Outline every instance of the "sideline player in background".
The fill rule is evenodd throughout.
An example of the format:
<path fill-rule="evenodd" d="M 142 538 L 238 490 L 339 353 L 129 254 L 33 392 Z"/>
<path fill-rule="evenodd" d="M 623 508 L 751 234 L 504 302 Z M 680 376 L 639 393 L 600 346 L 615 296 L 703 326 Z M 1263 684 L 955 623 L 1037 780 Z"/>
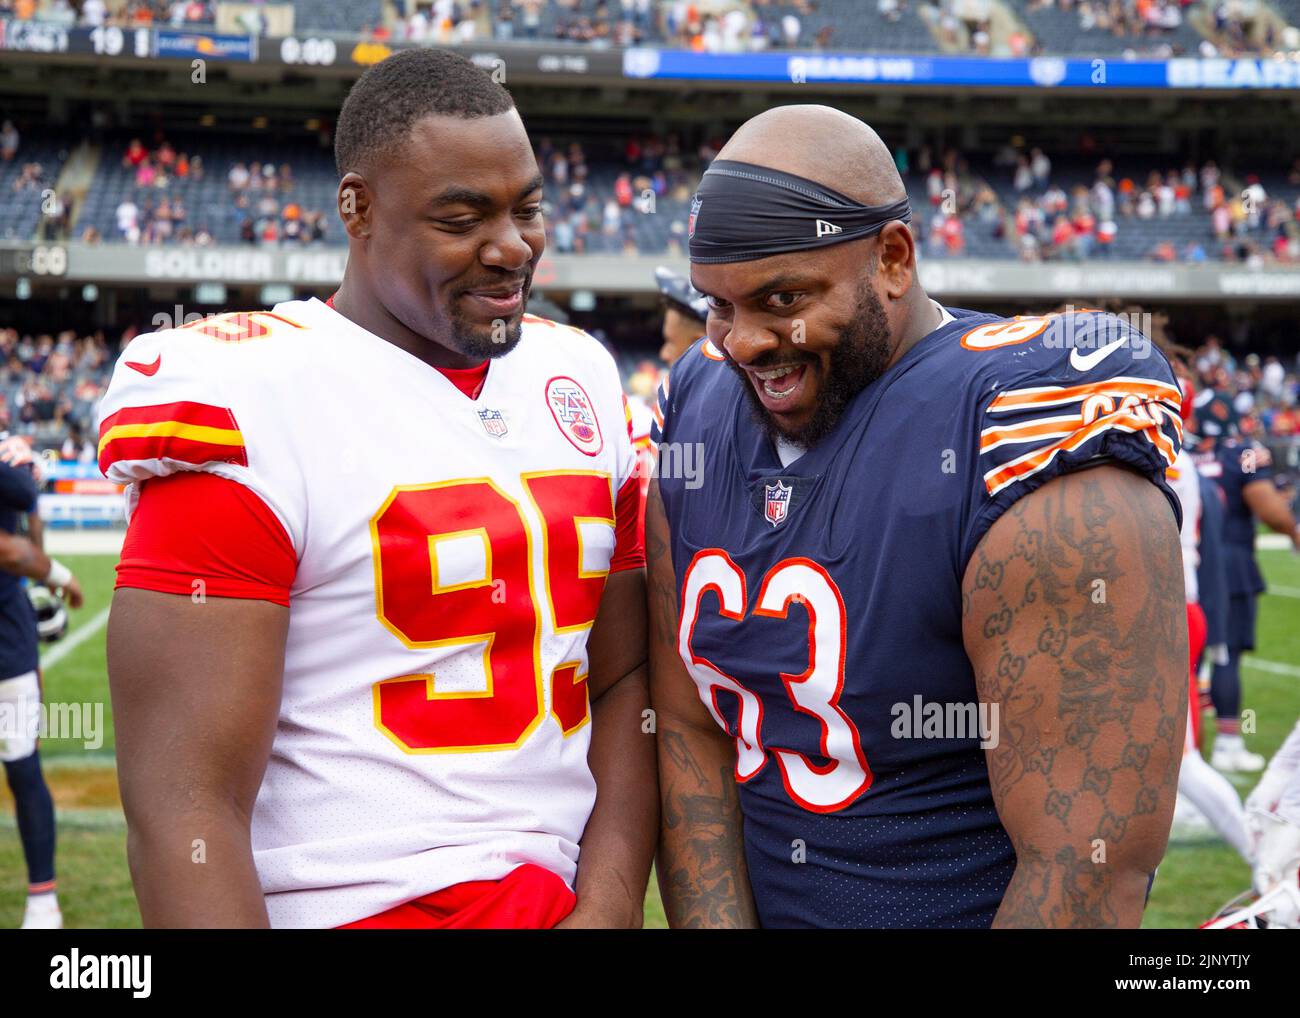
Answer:
<path fill-rule="evenodd" d="M 1173 465 L 1167 471 L 1167 481 L 1180 502 L 1182 513 L 1180 532 L 1189 641 L 1188 714 L 1185 743 L 1178 781 L 1179 797 L 1174 816 L 1174 831 L 1208 825 L 1249 862 L 1250 853 L 1242 801 L 1230 781 L 1206 762 L 1200 751 L 1201 710 L 1198 675 L 1199 664 L 1206 645 L 1207 617 L 1200 602 L 1200 548 L 1220 539 L 1214 532 L 1217 492 L 1212 493 L 1208 528 L 1202 494 L 1202 481 L 1191 454 L 1186 447 L 1180 449 Z M 1164 323 L 1157 320 L 1155 340 L 1174 367 L 1182 392 L 1181 415 L 1185 428 L 1193 426 L 1192 386 L 1186 364 L 1187 352 L 1163 340 Z"/>
<path fill-rule="evenodd" d="M 74 609 L 83 603 L 79 585 L 67 567 L 47 557 L 37 543 L 16 535 L 22 518 L 35 513 L 38 494 L 30 446 L 23 437 L 9 437 L 0 443 L 0 755 L 14 800 L 18 828 L 28 872 L 28 895 L 21 928 L 62 928 L 62 916 L 57 897 L 55 873 L 56 826 L 53 802 L 43 774 L 37 745 L 41 699 L 37 623 L 22 577 L 36 580 L 57 591 L 63 591 Z"/>
<path fill-rule="evenodd" d="M 1179 446 L 1179 391 L 1167 362 L 1136 329 L 1104 313 L 1008 319 L 938 306 L 919 287 L 906 193 L 887 148 L 864 123 L 825 106 L 774 108 L 742 125 L 707 171 L 691 207 L 692 283 L 709 298 L 708 338 L 679 359 L 661 393 L 661 443 L 696 444 L 705 456 L 700 491 L 665 473 L 652 486 L 646 530 L 652 602 L 652 699 L 658 715 L 662 827 L 658 873 L 669 919 L 675 926 L 1136 926 L 1169 830 L 1186 717 L 1187 645 L 1176 501 L 1164 478 Z"/>
<path fill-rule="evenodd" d="M 109 665 L 131 868 L 144 922 L 151 926 L 474 927 L 639 926 L 657 816 L 652 741 L 641 733 L 647 703 L 643 556 L 637 536 L 638 488 L 619 378 L 611 357 L 587 334 L 524 314 L 534 269 L 543 251 L 542 178 L 511 96 L 473 63 L 444 50 L 406 50 L 368 69 L 353 88 L 337 120 L 338 206 L 350 240 L 345 279 L 331 301 L 302 300 L 135 339 L 121 356 L 105 401 L 99 460 L 109 478 L 130 484 L 132 510 L 109 627 Z"/>
<path fill-rule="evenodd" d="M 664 318 L 661 332 L 663 343 L 658 356 L 669 367 L 705 334 L 708 308 L 702 295 L 691 286 L 690 281 L 664 266 L 658 266 L 655 273 L 656 281 L 664 308 Z"/>
<path fill-rule="evenodd" d="M 1258 598 L 1267 588 L 1255 557 L 1256 521 L 1289 538 L 1300 553 L 1300 527 L 1274 481 L 1269 450 L 1255 441 L 1241 437 L 1232 416 L 1219 410 L 1222 398 L 1216 395 L 1198 409 L 1198 426 L 1211 425 L 1218 416 L 1223 437 L 1212 439 L 1212 451 L 1196 456 L 1201 473 L 1215 481 L 1224 494 L 1226 510 L 1223 533 L 1228 594 L 1226 655 L 1214 664 L 1210 690 L 1216 715 L 1216 735 L 1211 765 L 1224 772 L 1254 772 L 1263 769 L 1266 758 L 1247 749 L 1241 734 L 1240 717 L 1242 700 L 1241 663 L 1244 652 L 1254 651 Z"/>
<path fill-rule="evenodd" d="M 655 271 L 656 283 L 660 291 L 664 314 L 661 332 L 663 343 L 658 355 L 668 369 L 692 345 L 703 336 L 707 317 L 707 307 L 702 297 L 690 284 L 688 280 L 665 266 L 658 266 Z M 652 378 L 643 389 L 639 388 L 639 379 L 633 379 L 632 397 L 627 402 L 633 445 L 636 451 L 642 496 L 640 530 L 644 533 L 644 508 L 655 463 L 651 435 L 658 413 L 655 397 L 655 383 Z"/>
<path fill-rule="evenodd" d="M 1253 848 L 1254 866 L 1252 881 L 1255 891 L 1263 897 L 1284 883 L 1292 889 L 1289 895 L 1278 895 L 1281 919 L 1292 928 L 1300 927 L 1300 898 L 1295 897 L 1298 882 L 1297 872 L 1300 867 L 1300 720 L 1296 725 L 1271 760 L 1246 802 L 1247 820 Z"/>

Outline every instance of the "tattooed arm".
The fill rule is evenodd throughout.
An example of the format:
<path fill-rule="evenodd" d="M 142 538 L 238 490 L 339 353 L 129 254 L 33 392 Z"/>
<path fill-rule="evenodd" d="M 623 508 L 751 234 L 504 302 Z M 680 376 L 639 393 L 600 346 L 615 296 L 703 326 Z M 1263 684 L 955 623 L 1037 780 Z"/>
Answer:
<path fill-rule="evenodd" d="M 656 715 L 661 811 L 661 826 L 657 873 L 669 925 L 675 928 L 757 927 L 758 923 L 750 889 L 743 849 L 743 824 L 734 777 L 735 742 L 719 728 L 701 702 L 677 651 L 678 612 L 676 583 L 669 548 L 669 530 L 657 481 L 652 481 L 646 513 L 646 544 L 649 587 L 651 698 Z"/>
<path fill-rule="evenodd" d="M 575 888 L 577 907 L 557 928 L 639 928 L 643 922 L 644 902 L 658 826 L 654 742 L 642 729 L 648 698 L 644 575 L 640 568 L 610 573 L 588 641 L 589 673 L 587 680 L 592 728 L 588 760 L 598 790 L 594 806 L 581 839 Z"/>
<path fill-rule="evenodd" d="M 1017 865 L 993 925 L 1004 927 L 1137 927 L 1141 920 L 1149 877 L 1163 856 L 1172 817 L 1186 714 L 1188 656 L 1179 536 L 1166 499 L 1154 485 L 1121 467 L 1102 466 L 1055 479 L 1014 505 L 988 531 L 967 567 L 963 588 L 964 642 L 975 672 L 980 700 L 1000 705 L 999 742 L 985 753 L 997 810 L 1016 850 Z"/>

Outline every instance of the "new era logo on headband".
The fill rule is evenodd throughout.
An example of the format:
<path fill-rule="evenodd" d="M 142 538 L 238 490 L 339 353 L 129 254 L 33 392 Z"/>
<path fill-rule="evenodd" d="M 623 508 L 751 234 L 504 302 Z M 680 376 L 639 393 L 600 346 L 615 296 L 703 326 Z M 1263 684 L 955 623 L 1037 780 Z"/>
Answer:
<path fill-rule="evenodd" d="M 912 215 L 906 195 L 886 204 L 866 205 L 816 181 L 759 164 L 716 158 L 701 178 L 686 225 L 691 263 L 705 265 L 756 260 L 787 252 L 811 250 L 875 235 L 892 222 L 908 222 Z M 709 208 L 707 217 L 700 211 L 705 202 Z"/>

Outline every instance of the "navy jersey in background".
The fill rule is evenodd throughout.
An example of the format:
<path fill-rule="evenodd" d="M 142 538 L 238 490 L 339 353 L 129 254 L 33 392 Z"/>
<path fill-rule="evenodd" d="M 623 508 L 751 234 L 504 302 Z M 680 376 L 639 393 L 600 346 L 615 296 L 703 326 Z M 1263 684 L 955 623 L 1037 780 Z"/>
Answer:
<path fill-rule="evenodd" d="M 1227 644 L 1229 595 L 1224 530 L 1226 512 L 1225 497 L 1221 488 L 1212 480 L 1202 475 L 1200 479 L 1201 501 L 1202 509 L 1198 537 L 1198 555 L 1197 581 L 1199 602 L 1205 615 L 1207 627 L 1206 647 Z"/>
<path fill-rule="evenodd" d="M 27 595 L 23 578 L 6 572 L 0 572 L 0 681 L 36 669 L 38 662 L 37 635 L 34 610 Z M 18 533 L 21 517 L 35 509 L 37 502 L 37 488 L 30 468 L 25 465 L 16 467 L 0 462 L 0 530 L 10 534 Z"/>
<path fill-rule="evenodd" d="M 1261 594 L 1267 586 L 1255 560 L 1254 548 L 1256 532 L 1256 521 L 1242 494 L 1244 488 L 1255 481 L 1266 480 L 1271 482 L 1273 475 L 1271 457 L 1267 449 L 1250 439 L 1232 437 L 1217 442 L 1212 459 L 1203 458 L 1199 465 L 1202 475 L 1212 478 L 1223 492 L 1225 503 L 1223 534 L 1229 594 L 1233 596 Z"/>
<path fill-rule="evenodd" d="M 1090 314 L 1011 319 L 950 308 L 954 319 L 928 335 L 853 400 L 829 436 L 784 468 L 763 429 L 754 421 L 742 381 L 706 339 L 675 363 L 660 395 L 653 438 L 661 443 L 660 486 L 669 524 L 681 615 L 679 648 L 706 707 L 735 740 L 747 862 L 761 923 L 768 927 L 982 927 L 991 924 L 1014 868 L 1015 853 L 995 809 L 979 738 L 897 738 L 891 732 L 899 703 L 976 704 L 979 698 L 962 637 L 962 578 L 972 554 L 989 527 L 1016 501 L 1061 473 L 1109 461 L 1140 472 L 1165 493 L 1177 519 L 1179 503 L 1164 479 L 1180 445 L 1180 390 L 1163 355 L 1116 318 Z M 1071 350 L 1059 338 L 1104 328 L 1125 341 Z M 672 470 L 673 457 L 697 442 L 704 461 L 698 477 Z"/>

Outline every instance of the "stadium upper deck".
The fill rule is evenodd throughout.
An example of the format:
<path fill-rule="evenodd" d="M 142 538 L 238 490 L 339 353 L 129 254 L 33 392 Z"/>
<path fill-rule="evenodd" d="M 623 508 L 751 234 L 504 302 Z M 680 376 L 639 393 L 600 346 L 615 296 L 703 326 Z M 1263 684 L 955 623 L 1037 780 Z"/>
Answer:
<path fill-rule="evenodd" d="M 596 46 L 658 46 L 705 52 L 751 52 L 767 50 L 839 50 L 884 53 L 970 53 L 995 56 L 1066 56 L 1143 57 L 1266 55 L 1300 49 L 1300 0 L 448 0 L 384 2 L 380 0 L 293 0 L 291 15 L 199 0 L 3 0 L 0 17 L 69 26 L 130 26 L 215 27 L 223 31 L 275 37 L 291 33 L 358 33 L 380 41 L 409 40 L 440 44 L 512 40 L 563 41 Z"/>

